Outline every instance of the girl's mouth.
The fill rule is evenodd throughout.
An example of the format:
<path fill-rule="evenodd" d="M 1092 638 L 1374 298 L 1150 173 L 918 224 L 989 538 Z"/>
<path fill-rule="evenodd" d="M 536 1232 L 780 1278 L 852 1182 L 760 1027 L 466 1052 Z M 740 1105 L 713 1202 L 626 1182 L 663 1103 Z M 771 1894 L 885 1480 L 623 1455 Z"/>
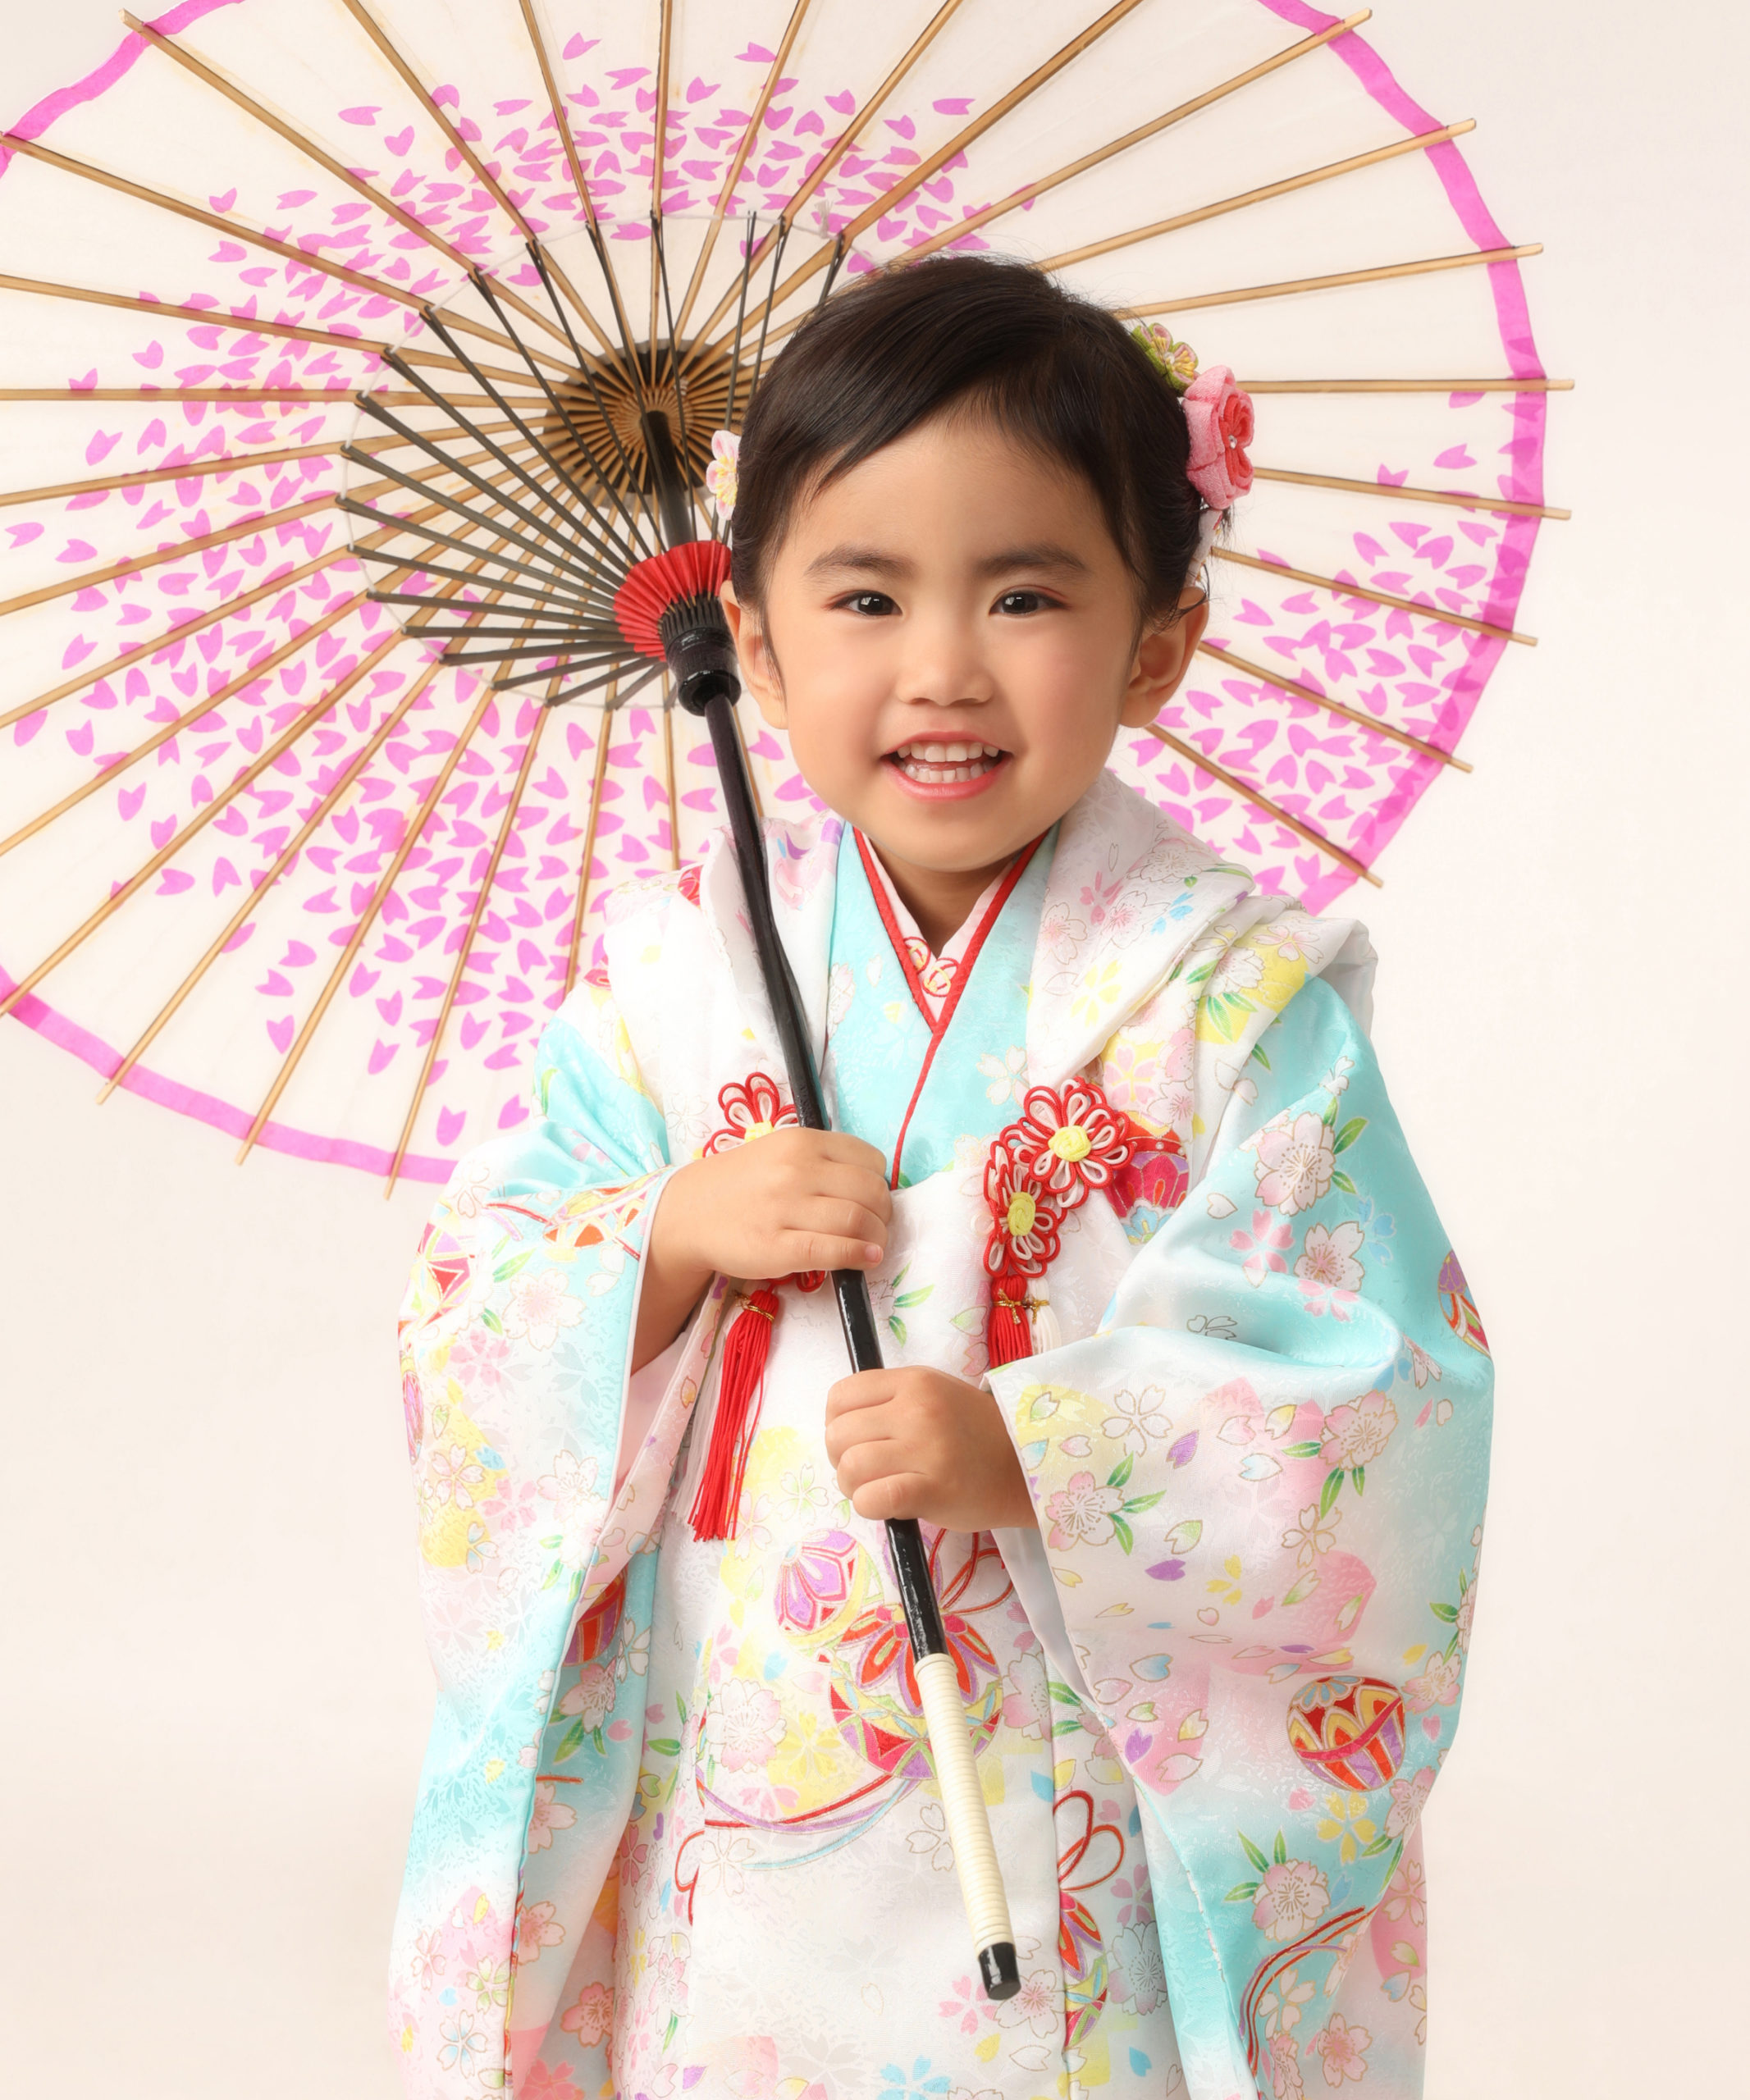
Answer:
<path fill-rule="evenodd" d="M 982 780 L 995 771 L 1008 755 L 998 747 L 975 741 L 917 741 L 906 745 L 887 755 L 886 761 L 916 787 L 934 788 L 969 784 Z"/>

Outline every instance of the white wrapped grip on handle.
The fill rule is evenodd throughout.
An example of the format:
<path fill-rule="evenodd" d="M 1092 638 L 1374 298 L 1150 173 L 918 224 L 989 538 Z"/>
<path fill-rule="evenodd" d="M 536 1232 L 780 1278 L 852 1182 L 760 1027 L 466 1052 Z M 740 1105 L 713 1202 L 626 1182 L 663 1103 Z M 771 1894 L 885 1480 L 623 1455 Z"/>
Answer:
<path fill-rule="evenodd" d="M 954 1662 L 949 1654 L 939 1653 L 917 1658 L 915 1667 L 944 1816 L 975 1947 L 980 1955 L 996 1947 L 1012 1947 L 1013 1933 Z"/>

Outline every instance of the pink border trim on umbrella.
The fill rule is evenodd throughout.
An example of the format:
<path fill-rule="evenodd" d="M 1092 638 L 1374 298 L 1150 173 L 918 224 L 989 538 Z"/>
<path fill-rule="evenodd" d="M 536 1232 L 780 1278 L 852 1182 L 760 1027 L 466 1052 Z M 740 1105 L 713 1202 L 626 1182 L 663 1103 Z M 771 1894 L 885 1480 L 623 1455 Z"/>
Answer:
<path fill-rule="evenodd" d="M 11 135 L 27 140 L 35 140 L 63 113 L 80 103 L 96 99 L 129 71 L 137 58 L 149 48 L 144 38 L 130 30 L 108 59 L 80 81 L 50 93 L 9 128 Z M 241 4 L 240 0 L 183 0 L 183 4 L 155 18 L 148 25 L 169 35 L 223 7 Z M 0 174 L 10 163 L 11 154 L 0 149 Z"/>
<path fill-rule="evenodd" d="M 248 1134 L 254 1119 L 249 1113 L 138 1064 L 123 1083 L 124 1089 L 194 1118 L 240 1139 Z M 359 1142 L 321 1136 L 270 1120 L 255 1142 L 291 1156 L 326 1163 L 345 1164 L 378 1176 L 387 1176 L 395 1162 L 390 1151 Z M 71 1052 L 107 1079 L 122 1062 L 121 1053 L 35 996 L 28 995 L 12 1011 L 12 1016 L 60 1048 Z M 450 1178 L 455 1162 L 409 1153 L 400 1162 L 400 1178 L 441 1184 Z M 16 981 L 0 966 L 0 998 L 12 988 Z"/>
<path fill-rule="evenodd" d="M 1407 95 L 1379 53 L 1355 32 L 1334 39 L 1328 49 L 1346 65 L 1378 106 L 1412 135 L 1439 128 L 1441 121 Z M 1487 269 L 1509 368 L 1515 377 L 1547 377 L 1535 349 L 1522 276 L 1517 262 L 1490 264 Z M 1428 148 L 1427 156 L 1464 229 L 1480 249 L 1511 245 L 1481 198 L 1474 176 L 1455 142 Z M 1510 518 L 1502 536 L 1498 560 L 1482 616 L 1494 625 L 1513 627 L 1538 530 L 1536 518 Z M 1547 395 L 1538 392 L 1517 396 L 1515 413 L 1522 436 L 1536 438 L 1536 445 L 1515 450 L 1511 463 L 1511 499 L 1539 504 L 1544 500 L 1541 464 L 1547 408 Z M 1454 687 L 1446 717 L 1456 746 L 1507 645 L 1500 639 L 1478 635 L 1471 642 L 1462 683 Z M 1382 802 L 1372 823 L 1351 848 L 1371 865 L 1396 833 L 1432 778 L 1432 765 L 1410 772 L 1397 791 Z M 1341 19 L 1293 0 L 1260 0 L 1269 12 L 1296 27 L 1314 34 Z M 1539 470 L 1529 472 L 1523 463 L 1529 455 Z"/>

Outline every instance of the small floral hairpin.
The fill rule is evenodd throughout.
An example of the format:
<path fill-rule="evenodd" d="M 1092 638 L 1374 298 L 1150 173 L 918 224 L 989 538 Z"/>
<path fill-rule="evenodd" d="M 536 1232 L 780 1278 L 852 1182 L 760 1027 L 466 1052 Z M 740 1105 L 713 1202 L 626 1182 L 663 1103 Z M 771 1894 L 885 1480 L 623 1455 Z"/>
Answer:
<path fill-rule="evenodd" d="M 1254 414 L 1251 397 L 1236 385 L 1231 369 L 1222 365 L 1199 371 L 1196 354 L 1187 343 L 1175 340 L 1163 325 L 1158 322 L 1134 326 L 1131 335 L 1181 399 L 1191 443 L 1186 474 L 1207 508 L 1200 525 L 1198 565 L 1206 558 L 1221 514 L 1253 486 L 1254 472 L 1246 451 L 1254 432 Z"/>
<path fill-rule="evenodd" d="M 711 442 L 712 458 L 705 472 L 706 486 L 715 508 L 720 521 L 727 524 L 733 514 L 738 495 L 738 435 L 726 429 L 715 431 Z"/>
<path fill-rule="evenodd" d="M 1176 340 L 1163 323 L 1139 323 L 1129 332 L 1177 394 L 1183 395 L 1196 378 L 1199 368 L 1196 354 L 1189 344 Z"/>

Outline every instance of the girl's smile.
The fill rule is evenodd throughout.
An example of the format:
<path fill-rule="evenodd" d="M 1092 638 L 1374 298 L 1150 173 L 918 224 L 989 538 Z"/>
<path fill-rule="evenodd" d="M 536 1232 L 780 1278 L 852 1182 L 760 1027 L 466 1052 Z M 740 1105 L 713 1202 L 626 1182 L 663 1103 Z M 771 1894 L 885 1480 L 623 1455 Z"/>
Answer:
<path fill-rule="evenodd" d="M 1009 755 L 995 746 L 977 742 L 914 741 L 889 754 L 887 760 L 909 788 L 925 799 L 950 799 L 977 794 L 989 784 Z"/>

